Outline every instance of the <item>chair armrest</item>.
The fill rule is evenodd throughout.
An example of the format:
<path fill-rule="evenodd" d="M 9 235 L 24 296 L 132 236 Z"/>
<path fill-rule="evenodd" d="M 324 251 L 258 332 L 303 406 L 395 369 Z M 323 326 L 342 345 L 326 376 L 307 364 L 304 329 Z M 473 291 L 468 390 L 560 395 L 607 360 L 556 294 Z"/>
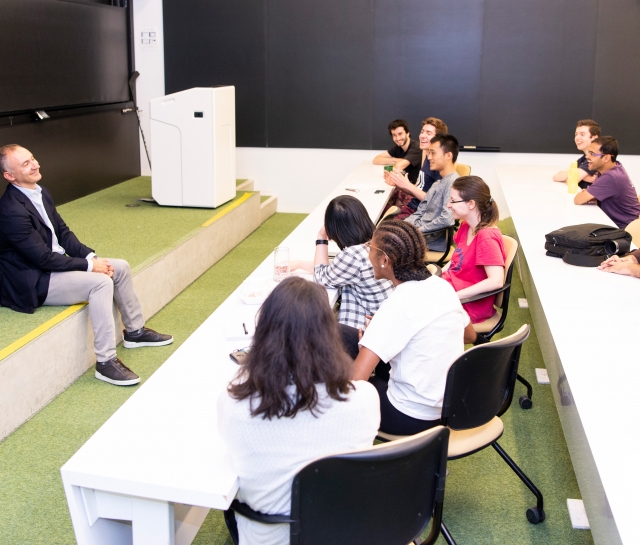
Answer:
<path fill-rule="evenodd" d="M 250 520 L 265 524 L 278 524 L 295 522 L 289 515 L 275 515 L 265 514 L 254 510 L 246 504 L 235 499 L 230 506 L 230 509 Z"/>
<path fill-rule="evenodd" d="M 434 263 L 428 263 L 426 269 L 434 276 L 441 277 L 442 275 L 442 271 L 441 267 Z"/>
<path fill-rule="evenodd" d="M 439 233 L 445 233 L 449 230 L 455 227 L 455 223 L 446 227 L 438 229 L 431 231 L 425 231 L 421 233 L 424 235 L 433 235 Z"/>
<path fill-rule="evenodd" d="M 491 296 L 496 295 L 504 291 L 511 286 L 508 282 L 501 287 L 501 288 L 487 292 L 486 292 L 460 300 L 462 304 L 478 301 Z"/>

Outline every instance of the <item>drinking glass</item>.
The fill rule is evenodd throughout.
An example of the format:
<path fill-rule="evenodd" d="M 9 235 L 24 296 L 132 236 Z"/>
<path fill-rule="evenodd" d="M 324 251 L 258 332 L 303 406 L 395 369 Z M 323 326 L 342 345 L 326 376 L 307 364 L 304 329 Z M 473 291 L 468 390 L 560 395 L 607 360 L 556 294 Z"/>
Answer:
<path fill-rule="evenodd" d="M 273 281 L 279 282 L 285 278 L 289 276 L 290 268 L 289 247 L 276 247 L 274 251 L 274 270 Z"/>

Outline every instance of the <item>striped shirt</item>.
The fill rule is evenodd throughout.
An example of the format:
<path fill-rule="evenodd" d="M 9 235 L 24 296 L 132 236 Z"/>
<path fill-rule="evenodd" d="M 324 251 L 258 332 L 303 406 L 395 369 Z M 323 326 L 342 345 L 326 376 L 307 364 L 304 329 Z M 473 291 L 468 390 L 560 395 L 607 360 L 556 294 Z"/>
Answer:
<path fill-rule="evenodd" d="M 365 316 L 374 314 L 393 289 L 393 283 L 388 280 L 376 280 L 365 246 L 361 244 L 345 248 L 335 256 L 331 264 L 327 265 L 323 264 L 315 266 L 314 280 L 328 288 L 341 288 L 341 302 L 338 317 L 339 323 L 362 329 L 365 323 Z"/>

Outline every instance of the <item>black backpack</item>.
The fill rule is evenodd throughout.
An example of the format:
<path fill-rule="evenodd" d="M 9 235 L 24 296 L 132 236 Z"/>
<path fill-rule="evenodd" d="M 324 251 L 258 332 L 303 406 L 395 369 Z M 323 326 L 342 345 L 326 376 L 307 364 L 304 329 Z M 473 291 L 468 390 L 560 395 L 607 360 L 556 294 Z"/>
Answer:
<path fill-rule="evenodd" d="M 546 240 L 545 245 L 546 255 L 561 258 L 567 263 L 574 265 L 586 267 L 596 267 L 611 255 L 623 255 L 629 252 L 632 236 L 623 229 L 599 224 L 581 224 L 561 228 L 545 235 Z"/>

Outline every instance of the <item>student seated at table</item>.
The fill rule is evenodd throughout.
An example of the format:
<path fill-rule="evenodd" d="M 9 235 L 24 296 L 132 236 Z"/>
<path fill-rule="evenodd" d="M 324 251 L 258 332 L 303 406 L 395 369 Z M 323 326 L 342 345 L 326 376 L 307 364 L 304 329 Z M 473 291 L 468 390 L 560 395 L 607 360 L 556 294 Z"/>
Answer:
<path fill-rule="evenodd" d="M 377 278 L 390 280 L 396 287 L 371 320 L 360 340 L 360 349 L 354 363 L 353 380 L 370 380 L 380 394 L 381 428 L 384 432 L 399 435 L 412 435 L 439 425 L 446 379 L 449 367 L 464 350 L 465 328 L 469 328 L 469 319 L 453 289 L 442 279 L 429 273 L 424 260 L 426 248 L 423 236 L 413 225 L 402 221 L 392 220 L 381 223 L 369 244 L 369 257 Z M 390 365 L 390 371 L 380 360 Z"/>
<path fill-rule="evenodd" d="M 400 173 L 406 173 L 411 184 L 416 184 L 422 163 L 420 147 L 418 141 L 411 139 L 409 127 L 406 121 L 401 119 L 396 119 L 389 124 L 388 129 L 393 141 L 395 145 L 388 150 L 377 155 L 372 162 L 376 165 L 393 165 L 393 170 Z M 412 197 L 400 191 L 397 191 L 392 195 L 390 203 L 401 207 L 409 202 Z"/>
<path fill-rule="evenodd" d="M 606 272 L 611 272 L 617 274 L 631 276 L 638 278 L 640 278 L 640 250 L 635 250 L 623 257 L 615 255 L 603 262 L 603 263 L 597 268 Z"/>
<path fill-rule="evenodd" d="M 411 200 L 407 204 L 402 206 L 400 213 L 396 215 L 396 219 L 404 219 L 414 213 L 415 213 L 420 203 L 425 197 L 432 185 L 437 181 L 441 179 L 441 175 L 439 171 L 431 169 L 429 153 L 429 146 L 432 138 L 438 133 L 448 134 L 448 127 L 442 120 L 432 117 L 428 117 L 422 121 L 422 128 L 419 137 L 419 144 L 422 151 L 422 166 L 415 184 L 412 183 L 407 176 L 396 171 L 384 172 L 384 179 L 387 184 L 396 187 L 403 192 L 411 196 Z"/>
<path fill-rule="evenodd" d="M 345 353 L 325 288 L 298 277 L 291 277 L 282 281 L 266 299 L 260 311 L 251 351 L 242 363 L 236 377 L 218 400 L 218 425 L 220 433 L 227 445 L 239 480 L 238 499 L 258 511 L 270 514 L 290 514 L 292 480 L 296 473 L 313 459 L 338 452 L 371 447 L 380 423 L 379 398 L 374 387 L 365 381 L 352 381 L 352 359 Z M 265 525 L 251 521 L 235 514 L 240 545 L 284 545 L 289 543 L 289 528 L 287 524 Z M 227 512 L 227 521 L 233 533 L 234 522 Z"/>
<path fill-rule="evenodd" d="M 458 157 L 459 147 L 457 139 L 451 134 L 437 134 L 431 140 L 429 147 L 429 156 L 430 168 L 441 175 L 441 180 L 435 182 L 424 196 L 415 213 L 404 219 L 418 228 L 423 235 L 430 250 L 442 252 L 447 250 L 447 237 L 445 229 L 454 224 L 454 219 L 447 205 L 449 199 L 451 186 L 459 176 L 454 165 Z"/>
<path fill-rule="evenodd" d="M 441 276 L 454 287 L 459 298 L 463 299 L 502 287 L 504 283 L 504 273 L 506 253 L 501 233 L 497 226 L 499 215 L 498 206 L 491 196 L 490 189 L 479 176 L 465 176 L 457 179 L 452 186 L 448 205 L 454 217 L 462 222 L 454 238 L 456 248 L 449 263 Z M 482 322 L 490 318 L 494 313 L 494 296 L 463 305 L 473 324 Z"/>
<path fill-rule="evenodd" d="M 314 280 L 328 288 L 342 288 L 341 301 L 338 316 L 339 323 L 361 329 L 365 322 L 365 316 L 374 314 L 393 289 L 393 285 L 389 280 L 376 280 L 364 243 L 371 240 L 375 227 L 362 203 L 353 196 L 340 196 L 335 198 L 328 204 L 325 214 L 325 222 L 318 235 L 314 262 L 295 261 L 291 262 L 291 269 L 301 268 L 314 273 Z M 328 240 L 334 240 L 341 250 L 329 264 Z"/>
<path fill-rule="evenodd" d="M 640 204 L 636 190 L 627 173 L 621 163 L 617 161 L 619 146 L 617 140 L 611 136 L 604 136 L 593 140 L 589 147 L 586 155 L 590 169 L 597 171 L 598 175 L 594 183 L 590 186 L 577 194 L 574 199 L 574 203 L 578 205 L 596 203 L 619 228 L 624 228 L 640 216 Z"/>
<path fill-rule="evenodd" d="M 592 141 L 601 135 L 601 129 L 598 123 L 590 119 L 586 119 L 577 121 L 574 139 L 577 149 L 584 153 L 577 161 L 577 165 L 579 170 L 578 177 L 579 184 L 581 188 L 585 188 L 596 180 L 597 171 L 590 169 L 587 160 L 586 153 Z M 553 176 L 553 180 L 557 182 L 566 182 L 568 178 L 568 169 L 560 171 Z"/>

